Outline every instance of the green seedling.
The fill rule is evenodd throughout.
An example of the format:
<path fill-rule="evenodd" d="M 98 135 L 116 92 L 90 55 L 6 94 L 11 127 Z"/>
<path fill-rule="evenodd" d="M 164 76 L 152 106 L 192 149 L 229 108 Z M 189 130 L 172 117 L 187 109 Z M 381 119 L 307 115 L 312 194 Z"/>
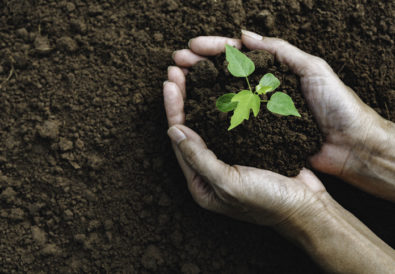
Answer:
<path fill-rule="evenodd" d="M 255 71 L 255 66 L 252 60 L 237 49 L 226 44 L 226 59 L 228 62 L 228 69 L 231 74 L 236 77 L 245 77 L 249 89 L 240 91 L 237 93 L 228 93 L 221 96 L 217 99 L 216 104 L 217 108 L 223 112 L 228 112 L 233 111 L 230 126 L 227 130 L 231 130 L 241 124 L 245 120 L 249 120 L 251 109 L 255 118 L 260 110 L 261 102 L 267 103 L 267 109 L 273 113 L 286 116 L 291 115 L 301 117 L 294 104 L 290 96 L 282 92 L 276 91 L 270 98 L 270 100 L 267 99 L 267 93 L 275 91 L 280 85 L 280 81 L 273 74 L 269 73 L 265 74 L 261 79 L 259 83 L 255 88 L 254 92 L 247 77 Z"/>

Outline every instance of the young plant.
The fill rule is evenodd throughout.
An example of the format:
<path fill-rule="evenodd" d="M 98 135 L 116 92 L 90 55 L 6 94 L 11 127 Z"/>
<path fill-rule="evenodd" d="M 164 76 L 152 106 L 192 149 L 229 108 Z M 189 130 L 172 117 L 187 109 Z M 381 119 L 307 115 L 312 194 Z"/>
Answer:
<path fill-rule="evenodd" d="M 251 109 L 255 117 L 257 116 L 260 110 L 261 102 L 267 103 L 267 109 L 273 113 L 274 113 L 286 116 L 291 115 L 301 117 L 294 104 L 290 96 L 282 92 L 275 92 L 268 101 L 266 94 L 274 91 L 280 86 L 280 82 L 273 74 L 269 73 L 265 74 L 261 79 L 259 83 L 255 88 L 254 92 L 247 77 L 255 71 L 255 66 L 252 60 L 237 49 L 226 44 L 226 59 L 229 63 L 227 68 L 232 75 L 236 77 L 245 77 L 249 90 L 243 90 L 237 93 L 228 93 L 221 96 L 217 99 L 216 104 L 217 107 L 220 111 L 225 112 L 233 111 L 230 126 L 227 130 L 231 130 L 241 124 L 244 120 L 248 120 L 250 115 Z"/>

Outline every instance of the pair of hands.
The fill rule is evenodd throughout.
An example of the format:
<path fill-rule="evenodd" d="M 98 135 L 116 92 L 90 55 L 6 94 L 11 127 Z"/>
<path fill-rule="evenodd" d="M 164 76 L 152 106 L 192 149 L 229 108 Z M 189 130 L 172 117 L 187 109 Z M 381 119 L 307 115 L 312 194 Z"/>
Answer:
<path fill-rule="evenodd" d="M 217 159 L 213 152 L 209 150 L 200 136 L 185 125 L 184 102 L 186 96 L 186 80 L 187 68 L 208 56 L 222 54 L 227 43 L 240 49 L 244 45 L 251 50 L 262 49 L 272 53 L 277 60 L 289 66 L 292 71 L 300 77 L 302 91 L 326 139 L 321 151 L 310 159 L 312 166 L 319 171 L 343 177 L 352 173 L 356 165 L 356 161 L 353 156 L 355 150 L 376 146 L 372 133 L 382 119 L 379 115 L 361 101 L 359 97 L 343 83 L 324 60 L 306 53 L 284 41 L 276 38 L 265 38 L 252 32 L 244 31 L 241 40 L 222 37 L 196 37 L 189 42 L 189 48 L 174 52 L 173 58 L 177 66 L 168 67 L 168 80 L 164 84 L 163 90 L 166 113 L 170 129 L 168 131 L 176 156 L 186 178 L 189 190 L 197 203 L 204 208 L 242 220 L 263 225 L 279 225 L 287 222 L 292 218 L 318 209 L 313 205 L 328 196 L 324 187 L 317 177 L 309 170 L 303 169 L 298 176 L 290 178 L 265 170 L 242 166 L 230 166 Z M 365 189 L 375 191 L 373 186 L 358 185 Z"/>

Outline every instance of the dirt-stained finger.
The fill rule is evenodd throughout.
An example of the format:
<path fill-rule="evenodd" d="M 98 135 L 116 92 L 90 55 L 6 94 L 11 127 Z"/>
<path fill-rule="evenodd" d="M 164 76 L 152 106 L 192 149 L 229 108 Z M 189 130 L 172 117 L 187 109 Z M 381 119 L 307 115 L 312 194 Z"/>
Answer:
<path fill-rule="evenodd" d="M 236 39 L 224 37 L 214 36 L 202 36 L 191 39 L 188 44 L 190 49 L 195 53 L 199 55 L 206 56 L 214 56 L 220 54 L 225 51 L 225 45 L 230 45 L 235 47 L 239 49 L 242 47 L 242 43 L 240 39 Z"/>
<path fill-rule="evenodd" d="M 190 50 L 188 49 L 184 49 L 180 50 L 174 51 L 172 57 L 177 66 L 184 67 L 190 67 L 194 65 L 198 62 L 202 60 L 203 60 L 207 59 L 203 57 L 196 54 Z"/>
<path fill-rule="evenodd" d="M 176 66 L 169 66 L 168 69 L 168 80 L 177 84 L 179 87 L 181 91 L 183 99 L 187 98 L 186 97 L 186 80 L 185 75 L 181 68 L 180 68 Z"/>
<path fill-rule="evenodd" d="M 237 180 L 236 171 L 230 166 L 219 160 L 211 150 L 209 150 L 203 140 L 192 130 L 184 126 L 177 125 L 170 128 L 168 132 L 169 135 L 178 146 L 186 163 L 200 176 L 208 183 L 213 186 L 215 185 L 229 193 L 233 192 L 231 189 L 233 186 L 232 180 Z"/>
<path fill-rule="evenodd" d="M 332 70 L 328 64 L 323 59 L 309 54 L 292 45 L 286 41 L 278 38 L 264 37 L 255 33 L 243 30 L 242 33 L 242 40 L 244 45 L 251 50 L 258 49 L 263 49 L 273 54 L 277 60 L 289 66 L 293 72 L 301 77 L 316 75 L 334 75 Z"/>
<path fill-rule="evenodd" d="M 179 87 L 176 83 L 167 81 L 164 84 L 163 88 L 164 102 L 166 114 L 168 121 L 169 127 L 178 124 L 183 124 L 185 120 L 184 107 L 184 102 L 181 91 Z"/>

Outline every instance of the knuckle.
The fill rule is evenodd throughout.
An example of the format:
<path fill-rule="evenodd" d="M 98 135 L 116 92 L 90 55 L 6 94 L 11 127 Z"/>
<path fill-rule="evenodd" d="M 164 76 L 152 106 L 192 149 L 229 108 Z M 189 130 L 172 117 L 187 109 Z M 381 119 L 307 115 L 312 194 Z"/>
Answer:
<path fill-rule="evenodd" d="M 208 188 L 206 184 L 199 176 L 195 176 L 191 181 L 189 184 L 189 190 L 195 202 L 201 207 L 209 210 L 211 209 L 211 205 L 209 197 L 211 192 Z"/>
<path fill-rule="evenodd" d="M 329 64 L 323 59 L 315 56 L 314 57 L 313 56 L 310 64 L 311 68 L 311 69 L 318 70 L 326 70 L 330 69 L 330 68 Z"/>
<path fill-rule="evenodd" d="M 280 49 L 286 48 L 290 46 L 290 43 L 288 41 L 281 39 L 277 39 L 278 46 L 276 47 L 278 48 L 282 48 Z"/>
<path fill-rule="evenodd" d="M 225 171 L 226 176 L 224 176 L 225 180 L 221 185 L 222 186 L 219 192 L 220 196 L 225 203 L 229 204 L 233 204 L 238 203 L 239 200 L 242 199 L 243 193 L 243 179 L 240 175 L 239 167 L 237 166 L 231 166 L 227 165 Z"/>
<path fill-rule="evenodd" d="M 196 167 L 196 164 L 198 161 L 202 156 L 204 152 L 203 150 L 187 149 L 185 152 L 185 159 L 192 167 Z"/>
<path fill-rule="evenodd" d="M 173 81 L 168 81 L 167 84 L 167 88 L 169 89 L 173 89 L 171 90 L 177 89 L 177 87 L 176 83 L 172 82 Z"/>
<path fill-rule="evenodd" d="M 234 183 L 232 184 L 232 188 L 236 193 L 235 192 L 236 196 L 241 190 L 243 185 L 243 177 L 241 174 L 240 166 L 236 165 L 232 166 L 228 166 L 228 172 L 229 176 Z"/>

